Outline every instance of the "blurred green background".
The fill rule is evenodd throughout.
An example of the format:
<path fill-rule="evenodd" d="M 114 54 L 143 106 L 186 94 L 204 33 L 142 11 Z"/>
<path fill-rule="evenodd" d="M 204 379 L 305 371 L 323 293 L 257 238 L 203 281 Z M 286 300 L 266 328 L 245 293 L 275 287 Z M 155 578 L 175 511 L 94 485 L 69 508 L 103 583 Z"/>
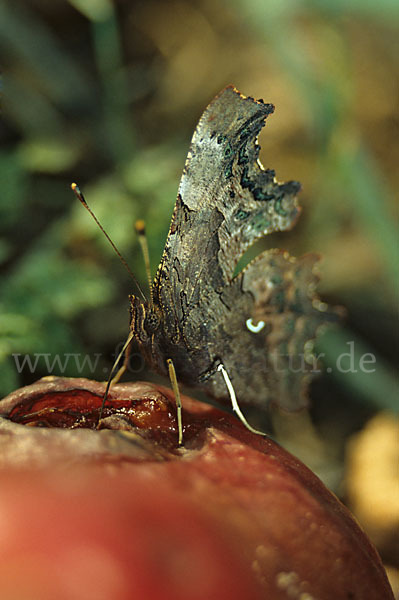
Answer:
<path fill-rule="evenodd" d="M 128 332 L 128 295 L 135 287 L 100 231 L 72 194 L 69 183 L 77 181 L 96 214 L 146 289 L 144 267 L 133 225 L 138 217 L 146 220 L 153 272 L 158 264 L 168 230 L 179 180 L 192 132 L 205 105 L 225 86 L 232 83 L 243 93 L 274 103 L 277 109 L 260 136 L 262 164 L 275 169 L 279 180 L 297 179 L 303 183 L 301 220 L 292 232 L 271 236 L 251 253 L 266 247 L 282 247 L 297 256 L 312 250 L 322 253 L 320 294 L 327 302 L 346 306 L 349 315 L 340 328 L 327 334 L 318 344 L 328 368 L 354 341 L 355 367 L 364 353 L 375 355 L 375 372 L 326 373 L 313 384 L 311 418 L 289 421 L 275 417 L 276 434 L 316 469 L 333 489 L 340 490 L 347 438 L 381 410 L 394 411 L 398 404 L 398 388 L 394 378 L 398 328 L 397 311 L 399 273 L 397 211 L 393 191 L 399 188 L 398 105 L 399 5 L 396 1 L 324 0 L 151 0 L 113 2 L 106 0 L 31 0 L 0 3 L 0 44 L 4 68 L 4 115 L 1 127 L 0 257 L 2 274 L 0 304 L 0 381 L 2 394 L 49 373 L 42 359 L 32 373 L 26 364 L 19 374 L 13 354 L 35 356 L 39 354 L 100 356 L 94 374 L 68 359 L 66 370 L 54 366 L 54 374 L 85 375 L 105 379 L 117 347 Z M 137 356 L 136 372 L 131 377 L 147 377 Z"/>

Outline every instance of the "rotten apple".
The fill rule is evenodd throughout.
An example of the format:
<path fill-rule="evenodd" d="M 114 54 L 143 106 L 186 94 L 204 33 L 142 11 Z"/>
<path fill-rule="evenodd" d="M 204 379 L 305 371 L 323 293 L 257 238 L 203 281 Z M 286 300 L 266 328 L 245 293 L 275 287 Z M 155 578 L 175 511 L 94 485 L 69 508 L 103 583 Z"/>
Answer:
<path fill-rule="evenodd" d="M 176 414 L 171 390 L 144 383 L 114 385 L 99 430 L 95 428 L 105 385 L 84 379 L 47 378 L 11 394 L 0 403 L 0 575 L 2 600 L 133 600 L 210 600 L 215 599 L 380 600 L 393 598 L 383 567 L 376 551 L 349 512 L 307 467 L 270 439 L 249 433 L 236 419 L 213 408 L 183 397 L 184 447 L 177 447 Z"/>

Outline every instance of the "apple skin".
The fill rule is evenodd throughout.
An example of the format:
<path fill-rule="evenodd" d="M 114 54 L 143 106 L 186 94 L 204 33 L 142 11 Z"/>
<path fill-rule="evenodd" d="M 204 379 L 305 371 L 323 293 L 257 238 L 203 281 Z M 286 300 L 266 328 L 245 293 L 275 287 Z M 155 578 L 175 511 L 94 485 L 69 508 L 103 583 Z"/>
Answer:
<path fill-rule="evenodd" d="M 172 392 L 165 388 L 144 383 L 114 385 L 99 431 L 94 428 L 105 385 L 84 379 L 49 378 L 17 391 L 0 402 L 0 575 L 2 600 L 131 600 L 207 600 L 220 599 L 317 600 L 394 599 L 383 567 L 375 550 L 350 513 L 307 467 L 269 438 L 251 434 L 236 419 L 209 406 L 183 397 L 184 448 L 177 448 L 176 418 Z"/>

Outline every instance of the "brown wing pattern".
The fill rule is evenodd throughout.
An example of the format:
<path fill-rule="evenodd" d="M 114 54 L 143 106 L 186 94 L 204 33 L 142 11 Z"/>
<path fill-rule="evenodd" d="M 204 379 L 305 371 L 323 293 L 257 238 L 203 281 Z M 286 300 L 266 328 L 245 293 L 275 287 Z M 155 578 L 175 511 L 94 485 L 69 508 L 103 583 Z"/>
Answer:
<path fill-rule="evenodd" d="M 221 342 L 215 350 L 228 371 L 237 395 L 243 402 L 265 406 L 270 403 L 274 403 L 285 409 L 290 410 L 306 405 L 305 384 L 311 374 L 319 369 L 313 354 L 313 342 L 320 328 L 328 321 L 336 321 L 336 314 L 327 310 L 327 306 L 314 294 L 318 278 L 314 268 L 318 259 L 316 255 L 307 255 L 299 259 L 291 258 L 287 252 L 272 249 L 257 257 L 225 290 L 223 296 L 224 303 L 230 307 L 225 313 L 223 328 L 226 332 L 235 331 L 236 335 L 226 351 L 222 334 L 219 338 Z M 217 396 L 224 391 L 222 383 L 214 376 L 212 383 L 215 389 L 212 393 Z"/>
<path fill-rule="evenodd" d="M 245 97 L 230 86 L 213 100 L 204 112 L 194 133 L 179 188 L 178 196 L 162 260 L 153 285 L 154 308 L 160 319 L 160 326 L 147 337 L 144 331 L 142 348 L 146 357 L 158 371 L 165 373 L 165 358 L 172 357 L 180 381 L 203 389 L 220 400 L 229 397 L 221 375 L 216 368 L 220 361 L 225 365 L 240 401 L 265 406 L 272 400 L 289 409 L 304 404 L 302 393 L 303 383 L 311 369 L 309 340 L 313 339 L 324 317 L 323 306 L 313 294 L 317 279 L 313 272 L 316 257 L 308 256 L 296 261 L 283 252 L 271 251 L 263 254 L 250 264 L 241 274 L 233 279 L 234 269 L 246 249 L 258 238 L 275 231 L 289 229 L 294 224 L 299 213 L 296 195 L 300 188 L 298 182 L 278 183 L 272 170 L 264 169 L 258 160 L 259 150 L 257 136 L 274 106 Z"/>
<path fill-rule="evenodd" d="M 176 331 L 176 324 L 184 324 L 190 312 L 190 308 L 198 305 L 200 297 L 212 299 L 231 281 L 235 266 L 246 249 L 258 238 L 273 231 L 286 229 L 292 226 L 298 214 L 296 195 L 300 185 L 295 182 L 281 184 L 277 182 L 272 171 L 263 169 L 258 160 L 259 149 L 257 138 L 267 116 L 275 110 L 272 105 L 244 97 L 232 87 L 228 87 L 212 101 L 202 116 L 193 137 L 179 188 L 178 196 L 163 256 L 154 284 L 154 296 L 164 311 L 173 310 L 178 319 L 169 319 L 171 336 L 180 336 L 182 331 Z"/>

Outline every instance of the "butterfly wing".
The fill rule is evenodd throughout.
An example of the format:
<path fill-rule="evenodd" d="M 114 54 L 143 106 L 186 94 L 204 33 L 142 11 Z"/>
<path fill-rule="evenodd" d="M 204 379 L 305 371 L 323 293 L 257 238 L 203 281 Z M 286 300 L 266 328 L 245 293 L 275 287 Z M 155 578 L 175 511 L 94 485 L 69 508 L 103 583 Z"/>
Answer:
<path fill-rule="evenodd" d="M 299 212 L 296 195 L 300 188 L 299 182 L 278 183 L 273 170 L 263 168 L 258 159 L 260 147 L 257 143 L 257 137 L 267 118 L 274 110 L 273 105 L 245 97 L 231 86 L 225 89 L 210 104 L 202 115 L 193 136 L 179 188 L 177 201 L 164 253 L 158 275 L 165 273 L 183 283 L 188 296 L 195 294 L 196 281 L 192 273 L 212 275 L 211 286 L 215 283 L 211 264 L 216 270 L 219 285 L 230 282 L 237 262 L 248 247 L 258 238 L 272 232 L 288 229 L 294 224 Z M 179 256 L 178 267 L 175 261 Z"/>
<path fill-rule="evenodd" d="M 223 363 L 229 374 L 239 401 L 264 408 L 271 403 L 277 404 L 282 408 L 289 410 L 297 409 L 307 404 L 306 384 L 312 374 L 320 370 L 313 352 L 313 343 L 320 329 L 326 322 L 337 320 L 337 313 L 328 310 L 315 293 L 318 277 L 316 271 L 317 256 L 309 254 L 299 259 L 292 258 L 287 252 L 272 250 L 263 253 L 244 269 L 223 292 L 223 302 L 228 308 L 225 312 L 214 353 Z M 226 397 L 220 374 L 213 373 L 207 382 L 209 394 Z M 229 340 L 229 334 L 233 330 L 236 334 Z"/>
<path fill-rule="evenodd" d="M 313 338 L 322 316 L 309 294 L 315 283 L 313 272 L 314 259 L 304 258 L 297 262 L 280 252 L 264 253 L 237 277 L 233 278 L 234 269 L 243 253 L 256 239 L 274 231 L 290 229 L 299 214 L 296 195 L 301 186 L 296 182 L 278 183 L 272 170 L 264 169 L 258 160 L 259 150 L 257 137 L 267 117 L 275 109 L 272 105 L 244 97 L 232 87 L 227 87 L 205 110 L 194 133 L 181 181 L 172 221 L 163 256 L 153 287 L 154 306 L 161 315 L 162 325 L 151 338 L 151 362 L 158 371 L 165 373 L 165 358 L 172 358 L 180 381 L 203 389 L 220 400 L 228 397 L 221 374 L 217 372 L 217 366 L 222 360 L 232 380 L 240 401 L 265 405 L 274 398 L 282 405 L 301 404 L 300 391 L 305 374 L 293 374 L 284 367 L 284 374 L 279 372 L 280 365 L 273 366 L 273 360 L 286 352 L 296 354 L 304 351 L 306 341 Z M 248 328 L 248 323 L 256 324 L 264 320 L 265 326 L 257 334 Z"/>
<path fill-rule="evenodd" d="M 297 182 L 278 183 L 272 170 L 264 170 L 258 160 L 259 150 L 257 137 L 267 117 L 274 109 L 273 105 L 245 97 L 232 87 L 228 87 L 212 101 L 203 114 L 194 133 L 179 188 L 177 200 L 164 252 L 153 287 L 154 302 L 161 307 L 165 315 L 166 335 L 177 341 L 182 338 L 182 329 L 191 311 L 204 297 L 211 303 L 217 298 L 223 288 L 231 282 L 235 266 L 246 249 L 258 238 L 273 231 L 288 229 L 295 221 L 299 212 L 296 196 L 300 186 Z"/>

